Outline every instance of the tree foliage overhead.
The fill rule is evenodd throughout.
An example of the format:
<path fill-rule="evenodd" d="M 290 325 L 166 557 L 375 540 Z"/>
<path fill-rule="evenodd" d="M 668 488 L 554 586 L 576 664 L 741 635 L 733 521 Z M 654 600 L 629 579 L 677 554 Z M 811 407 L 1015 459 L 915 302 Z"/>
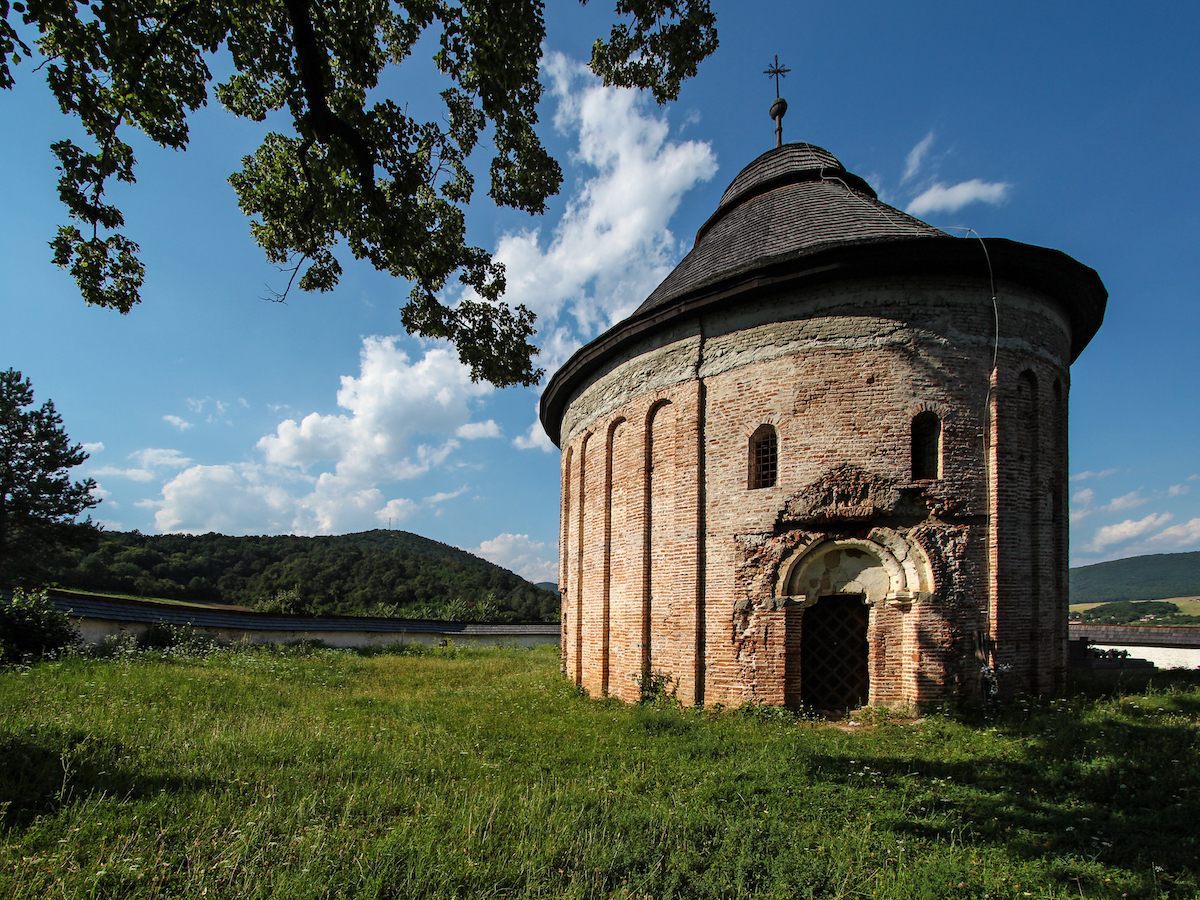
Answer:
<path fill-rule="evenodd" d="M 103 532 L 89 545 L 73 550 L 52 574 L 61 587 L 205 603 L 222 603 L 287 614 L 379 615 L 388 617 L 526 622 L 558 621 L 560 598 L 509 571 L 459 549 L 403 531 L 377 530 L 352 535 L 308 537 L 289 536 L 145 535 L 135 532 Z"/>
<path fill-rule="evenodd" d="M 91 524 L 75 525 L 76 516 L 100 502 L 91 493 L 95 486 L 93 479 L 72 482 L 68 472 L 89 458 L 79 444 L 71 444 L 52 401 L 48 400 L 39 408 L 33 408 L 34 396 L 31 382 L 18 371 L 11 369 L 0 373 L 0 583 L 35 573 L 51 552 L 76 538 L 80 529 L 90 530 Z"/>
<path fill-rule="evenodd" d="M 138 301 L 144 273 L 137 244 L 124 233 L 122 211 L 104 199 L 109 181 L 135 182 L 135 155 L 120 129 L 133 126 L 164 147 L 185 149 L 189 138 L 188 116 L 208 100 L 212 54 L 227 49 L 234 73 L 214 89 L 226 109 L 255 121 L 291 122 L 285 132 L 272 131 L 230 179 L 268 260 L 285 268 L 302 290 L 331 291 L 342 272 L 333 250 L 343 240 L 355 256 L 414 284 L 401 318 L 410 333 L 451 340 L 474 377 L 500 385 L 535 383 L 542 373 L 533 367 L 533 313 L 502 303 L 504 267 L 465 240 L 465 213 L 475 186 L 467 161 L 483 136 L 492 144 L 489 196 L 500 205 L 540 214 L 561 183 L 561 170 L 537 137 L 538 63 L 545 32 L 542 0 L 96 0 L 0 0 L 0 87 L 12 87 L 14 66 L 37 50 L 44 57 L 48 83 L 64 113 L 77 117 L 95 144 L 85 149 L 66 139 L 52 145 L 61 173 L 58 188 L 70 219 L 52 243 L 54 262 L 72 272 L 87 302 L 127 312 Z M 648 88 L 659 103 L 676 98 L 681 83 L 718 44 L 708 0 L 617 0 L 618 25 L 593 47 L 592 67 L 607 83 Z M 421 122 L 409 116 L 403 100 L 377 97 L 384 69 L 402 63 L 430 30 L 438 38 L 434 63 L 447 80 L 440 121 Z M 480 297 L 450 306 L 437 296 L 455 274 Z"/>

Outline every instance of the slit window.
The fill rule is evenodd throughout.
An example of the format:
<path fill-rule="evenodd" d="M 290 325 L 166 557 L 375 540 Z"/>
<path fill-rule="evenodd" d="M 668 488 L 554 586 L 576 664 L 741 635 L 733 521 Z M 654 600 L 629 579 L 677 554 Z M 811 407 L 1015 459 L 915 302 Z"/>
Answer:
<path fill-rule="evenodd" d="M 939 479 L 942 474 L 942 424 L 937 414 L 928 410 L 917 415 L 912 422 L 911 444 L 912 478 L 916 480 L 928 480 Z"/>
<path fill-rule="evenodd" d="M 749 467 L 748 488 L 753 489 L 773 487 L 776 483 L 778 467 L 778 441 L 775 429 L 770 425 L 761 425 L 751 436 L 749 446 Z"/>

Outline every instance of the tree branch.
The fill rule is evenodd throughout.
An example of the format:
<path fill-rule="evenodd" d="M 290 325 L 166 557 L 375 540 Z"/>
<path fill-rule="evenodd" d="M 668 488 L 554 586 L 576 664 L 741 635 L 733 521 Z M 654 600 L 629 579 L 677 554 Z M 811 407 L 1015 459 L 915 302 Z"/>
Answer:
<path fill-rule="evenodd" d="M 376 159 L 373 147 L 357 130 L 329 108 L 326 92 L 326 53 L 319 43 L 312 21 L 308 0 L 283 0 L 292 24 L 293 43 L 302 84 L 316 138 L 325 144 L 329 144 L 332 138 L 339 138 L 354 155 L 359 183 L 365 195 L 373 200 L 377 193 L 374 170 Z"/>

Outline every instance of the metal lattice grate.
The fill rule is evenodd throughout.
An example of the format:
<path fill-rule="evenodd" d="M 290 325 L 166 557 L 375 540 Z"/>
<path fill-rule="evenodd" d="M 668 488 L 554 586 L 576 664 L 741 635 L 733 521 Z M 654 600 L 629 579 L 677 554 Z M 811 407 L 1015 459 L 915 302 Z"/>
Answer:
<path fill-rule="evenodd" d="M 776 484 L 778 464 L 778 440 L 774 429 L 764 425 L 753 436 L 751 446 L 751 464 L 750 487 L 754 489 L 772 487 Z"/>
<path fill-rule="evenodd" d="M 867 704 L 869 687 L 867 632 L 869 609 L 863 602 L 861 595 L 834 595 L 821 598 L 815 605 L 805 610 L 801 626 L 801 701 L 807 706 L 820 710 L 843 711 Z"/>

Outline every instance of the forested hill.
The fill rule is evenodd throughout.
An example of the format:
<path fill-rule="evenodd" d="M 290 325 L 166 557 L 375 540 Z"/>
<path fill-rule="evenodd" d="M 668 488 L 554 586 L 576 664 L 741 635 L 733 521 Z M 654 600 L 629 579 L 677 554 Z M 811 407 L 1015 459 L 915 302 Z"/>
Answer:
<path fill-rule="evenodd" d="M 196 602 L 233 604 L 264 611 L 317 615 L 335 614 L 509 622 L 551 622 L 559 620 L 559 597 L 502 568 L 459 549 L 403 531 L 377 530 L 341 536 L 299 537 L 295 536 L 145 535 L 138 532 L 101 532 L 97 542 L 70 552 L 50 577 L 60 587 Z"/>
<path fill-rule="evenodd" d="M 1070 570 L 1070 602 L 1074 604 L 1124 600 L 1159 599 L 1200 595 L 1200 552 L 1148 555 L 1100 563 Z"/>

